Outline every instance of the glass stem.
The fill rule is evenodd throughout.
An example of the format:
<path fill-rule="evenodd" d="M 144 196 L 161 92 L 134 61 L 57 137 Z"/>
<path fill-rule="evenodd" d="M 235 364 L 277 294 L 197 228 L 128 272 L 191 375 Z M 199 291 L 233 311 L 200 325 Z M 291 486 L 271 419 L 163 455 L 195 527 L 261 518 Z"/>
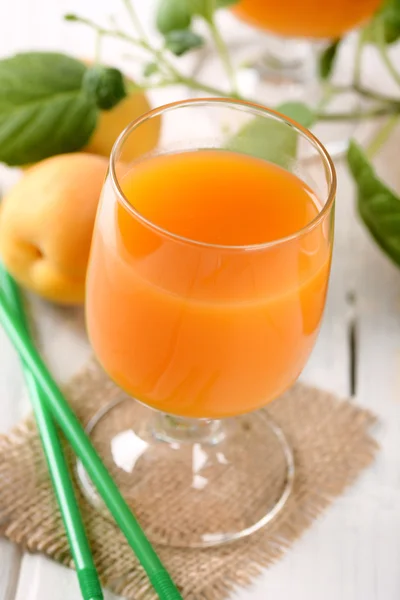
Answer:
<path fill-rule="evenodd" d="M 304 39 L 293 39 L 278 37 L 269 37 L 266 49 L 260 62 L 260 68 L 270 75 L 274 75 L 277 81 L 281 80 L 285 82 L 289 80 L 298 83 L 310 80 L 315 77 L 316 69 L 316 44 L 310 40 Z"/>
<path fill-rule="evenodd" d="M 184 443 L 186 442 L 213 445 L 218 443 L 224 438 L 224 433 L 221 420 L 195 419 L 172 416 L 164 413 L 157 413 L 154 418 L 152 429 L 153 434 L 158 440 L 170 443 Z"/>

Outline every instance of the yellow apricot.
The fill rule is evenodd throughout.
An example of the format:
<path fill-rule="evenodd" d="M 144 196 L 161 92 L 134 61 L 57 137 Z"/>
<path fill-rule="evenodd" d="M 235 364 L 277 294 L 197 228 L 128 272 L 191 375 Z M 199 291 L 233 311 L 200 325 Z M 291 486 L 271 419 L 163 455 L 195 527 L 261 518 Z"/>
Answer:
<path fill-rule="evenodd" d="M 48 158 L 27 169 L 19 181 L 3 198 L 0 216 L 0 255 L 6 267 L 20 284 L 49 300 L 63 304 L 81 304 L 84 300 L 85 278 L 92 235 L 98 201 L 108 166 L 107 158 L 84 153 L 71 153 Z"/>

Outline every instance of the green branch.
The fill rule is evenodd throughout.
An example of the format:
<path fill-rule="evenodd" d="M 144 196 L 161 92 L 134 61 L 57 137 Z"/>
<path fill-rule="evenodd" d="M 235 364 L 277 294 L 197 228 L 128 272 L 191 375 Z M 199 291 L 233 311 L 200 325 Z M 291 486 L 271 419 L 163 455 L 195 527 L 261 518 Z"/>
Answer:
<path fill-rule="evenodd" d="M 149 40 L 140 37 L 136 38 L 115 27 L 111 29 L 107 29 L 88 19 L 73 15 L 68 15 L 67 20 L 75 21 L 90 27 L 97 33 L 99 39 L 104 36 L 120 39 L 147 52 L 160 68 L 160 72 L 163 78 L 155 82 L 149 81 L 142 82 L 136 89 L 152 89 L 177 85 L 183 85 L 191 89 L 204 92 L 209 95 L 229 98 L 233 95 L 238 99 L 254 102 L 254 98 L 247 98 L 234 91 L 226 91 L 199 81 L 180 72 L 169 59 L 167 53 L 162 49 L 154 47 Z M 354 75 L 354 83 L 349 86 L 331 86 L 329 90 L 329 99 L 336 94 L 353 91 L 368 99 L 377 101 L 378 105 L 368 110 L 333 113 L 324 111 L 325 105 L 321 104 L 315 113 L 317 120 L 332 122 L 333 121 L 358 121 L 386 116 L 391 117 L 400 115 L 400 101 L 373 91 L 364 88 L 360 83 L 361 63 L 361 51 L 365 44 L 365 39 L 361 33 L 356 56 Z M 214 12 L 207 12 L 205 18 L 216 37 L 221 55 L 225 56 L 227 70 L 235 74 L 229 59 L 229 53 L 213 19 Z M 386 57 L 385 64 L 391 64 L 392 71 L 394 68 L 387 55 L 386 48 L 381 43 L 381 50 Z M 400 75 L 395 71 L 398 82 L 400 86 Z M 211 11 L 215 0 L 207 0 L 212 3 L 209 9 Z M 130 5 L 129 0 L 124 0 L 128 5 Z M 231 81 L 232 85 L 237 83 Z"/>
<path fill-rule="evenodd" d="M 231 61 L 231 58 L 226 44 L 215 21 L 215 10 L 216 12 L 215 0 L 206 0 L 207 2 L 206 20 L 213 40 L 222 63 L 226 71 L 231 88 L 232 95 L 238 98 L 238 90 L 235 70 Z"/>
<path fill-rule="evenodd" d="M 371 118 L 376 118 L 391 115 L 400 115 L 400 105 L 389 105 L 387 106 L 379 107 L 363 111 L 354 111 L 346 113 L 337 112 L 339 113 L 319 112 L 315 113 L 317 120 L 330 121 L 356 121 Z"/>
<path fill-rule="evenodd" d="M 383 62 L 391 75 L 396 84 L 400 86 L 400 73 L 396 69 L 393 64 L 390 58 L 385 40 L 385 36 L 384 23 L 379 19 L 376 24 L 374 30 L 375 34 L 375 38 L 378 49 Z"/>
<path fill-rule="evenodd" d="M 362 62 L 362 55 L 366 41 L 365 36 L 365 31 L 361 31 L 358 38 L 357 43 L 354 61 L 353 80 L 353 85 L 359 87 L 361 86 Z"/>
<path fill-rule="evenodd" d="M 136 10 L 131 0 L 122 0 L 128 13 L 129 14 L 134 28 L 138 34 L 143 40 L 148 41 L 147 35 L 143 26 L 136 12 Z"/>
<path fill-rule="evenodd" d="M 100 62 L 101 64 L 101 55 L 102 37 L 103 37 L 102 33 L 96 32 L 95 52 L 95 63 L 99 64 Z"/>
<path fill-rule="evenodd" d="M 378 152 L 387 141 L 397 125 L 398 125 L 400 116 L 399 114 L 395 114 L 390 116 L 384 125 L 377 133 L 370 142 L 367 147 L 366 152 L 368 158 L 372 159 Z"/>

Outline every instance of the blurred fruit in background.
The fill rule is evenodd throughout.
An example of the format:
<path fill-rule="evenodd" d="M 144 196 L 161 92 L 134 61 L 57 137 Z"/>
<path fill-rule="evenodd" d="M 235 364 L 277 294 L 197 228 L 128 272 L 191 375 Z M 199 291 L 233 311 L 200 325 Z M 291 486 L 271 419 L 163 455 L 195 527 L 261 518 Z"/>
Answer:
<path fill-rule="evenodd" d="M 151 107 L 145 92 L 135 89 L 135 82 L 125 78 L 128 88 L 134 89 L 110 109 L 98 110 L 95 128 L 87 144 L 78 151 L 97 155 L 109 158 L 115 141 L 124 129 L 133 121 L 149 111 Z M 151 151 L 157 144 L 160 133 L 160 119 L 150 119 L 138 129 L 138 133 L 135 137 L 135 143 L 130 143 L 124 150 L 124 160 L 128 162 Z M 33 163 L 20 165 L 23 170 L 30 168 Z"/>
<path fill-rule="evenodd" d="M 102 110 L 99 115 L 96 126 L 87 146 L 82 150 L 102 156 L 109 157 L 114 143 L 119 135 L 129 123 L 146 113 L 150 110 L 150 105 L 145 93 L 141 91 L 136 91 L 129 94 L 109 110 Z M 156 145 L 158 141 L 160 132 L 160 119 L 149 119 L 145 125 L 140 127 L 135 138 L 135 143 L 124 149 L 124 159 L 128 161 L 136 158 L 152 150 Z M 134 86 L 132 81 L 125 79 L 128 89 L 130 85 Z"/>
<path fill-rule="evenodd" d="M 382 3 L 382 0 L 332 0 L 325 2 L 318 0 L 241 0 L 232 7 L 237 16 L 257 27 L 282 36 L 307 37 L 318 39 L 336 39 L 359 24 L 369 19 Z"/>
<path fill-rule="evenodd" d="M 81 304 L 84 300 L 85 278 L 94 223 L 98 202 L 108 165 L 106 158 L 84 153 L 72 153 L 48 158 L 29 168 L 18 183 L 2 199 L 0 214 L 0 255 L 6 267 L 19 283 L 47 299 L 62 304 Z"/>

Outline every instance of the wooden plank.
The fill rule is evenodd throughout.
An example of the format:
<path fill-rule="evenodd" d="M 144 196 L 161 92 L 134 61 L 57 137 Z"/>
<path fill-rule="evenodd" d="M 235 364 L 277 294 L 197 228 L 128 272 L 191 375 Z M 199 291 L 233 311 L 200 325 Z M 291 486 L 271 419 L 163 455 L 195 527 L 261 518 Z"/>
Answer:
<path fill-rule="evenodd" d="M 400 579 L 397 574 L 397 558 L 400 553 L 400 379 L 400 276 L 398 269 L 386 258 L 354 215 L 354 206 L 349 210 L 347 223 L 338 218 L 337 254 L 342 263 L 338 273 L 344 293 L 352 296 L 350 320 L 354 328 L 355 400 L 376 413 L 380 421 L 374 432 L 382 447 L 374 465 L 363 474 L 355 485 L 332 506 L 329 510 L 295 546 L 280 563 L 264 574 L 251 589 L 251 600 L 264 600 L 266 596 L 281 600 L 294 597 L 298 600 L 338 600 L 356 600 L 395 600 L 400 597 Z M 400 135 L 398 131 L 378 162 L 384 175 L 398 187 L 398 171 L 394 168 Z M 339 193 L 339 203 L 344 201 L 353 204 L 349 176 L 341 168 L 339 171 L 344 197 Z M 248 591 L 237 593 L 237 599 L 248 600 Z M 326 387 L 336 384 L 328 381 Z"/>
<path fill-rule="evenodd" d="M 8 431 L 12 425 L 14 425 L 18 419 L 20 414 L 21 400 L 23 385 L 22 378 L 17 357 L 11 347 L 2 330 L 0 330 L 0 363 L 1 367 L 0 372 L 1 407 L 0 414 L 0 433 Z M 19 549 L 5 540 L 0 540 L 0 600 L 13 600 L 20 566 L 21 553 Z"/>
<path fill-rule="evenodd" d="M 42 556 L 25 553 L 22 560 L 20 575 L 14 596 L 5 596 L 5 600 L 77 600 L 81 597 L 76 575 L 74 571 L 58 564 L 51 560 Z M 106 590 L 104 592 L 104 600 L 122 600 L 121 597 L 117 596 Z"/>
<path fill-rule="evenodd" d="M 307 379 L 330 389 L 339 389 L 344 395 L 348 390 L 348 370 L 345 358 L 348 354 L 347 341 L 347 318 L 342 308 L 346 305 L 346 287 L 340 287 L 340 270 L 344 262 L 340 245 L 338 243 L 333 276 L 337 279 L 336 285 L 332 285 L 330 291 L 330 301 L 321 335 L 306 375 Z M 73 309 L 62 309 L 51 306 L 37 299 L 30 299 L 38 324 L 38 336 L 46 358 L 52 370 L 58 378 L 65 379 L 83 363 L 88 351 L 82 327 L 82 311 Z M 20 581 L 16 600 L 51 600 L 49 595 L 54 589 L 53 581 L 63 588 L 63 600 L 72 600 L 76 598 L 76 589 L 75 574 L 40 557 L 25 556 L 22 564 Z M 320 531 L 316 530 L 304 548 L 303 540 L 293 551 L 291 562 L 282 561 L 282 565 L 264 575 L 253 588 L 251 598 L 257 600 L 264 598 L 266 581 L 268 582 L 268 590 L 282 589 L 281 596 L 276 596 L 277 600 L 285 598 L 290 589 L 282 581 L 281 569 L 284 568 L 284 581 L 304 582 L 304 589 L 308 589 L 308 582 L 312 583 L 310 564 L 309 560 L 310 552 L 315 552 L 315 544 L 322 546 L 326 535 L 331 535 L 337 528 L 337 519 L 332 515 L 328 525 Z M 246 600 L 250 597 L 249 591 L 239 591 L 239 598 Z M 337 546 L 336 553 L 340 552 L 341 536 L 337 533 Z M 308 590 L 308 598 L 316 597 Z M 332 562 L 330 551 L 325 551 L 331 558 L 328 563 Z M 347 207 L 342 203 L 343 211 Z"/>
<path fill-rule="evenodd" d="M 108 14 L 118 8 L 110 6 L 109 0 L 98 0 L 95 4 L 82 6 L 80 0 L 38 0 L 34 3 L 23 0 L 16 0 L 11 3 L 0 3 L 0 57 L 7 56 L 19 51 L 34 49 L 53 49 L 64 50 L 81 57 L 92 57 L 94 52 L 94 37 L 86 28 L 63 23 L 62 15 L 68 12 L 81 13 L 105 21 Z M 82 311 L 58 309 L 31 297 L 32 308 L 38 323 L 38 338 L 44 349 L 44 355 L 56 377 L 61 380 L 65 380 L 83 365 L 88 355 L 88 347 L 84 334 Z M 62 595 L 63 600 L 75 600 L 79 595 L 74 573 L 40 556 L 25 555 L 22 561 L 21 572 L 17 595 L 19 600 L 51 600 Z M 23 385 L 17 360 L 2 332 L 0 330 L 0 388 L 3 392 L 1 400 L 2 406 L 0 413 L 0 431 L 7 431 L 29 408 L 29 403 L 23 391 Z M 14 600 L 20 566 L 21 554 L 18 548 L 0 539 L 0 600 Z M 121 56 L 126 50 L 121 45 L 107 41 L 104 45 L 104 54 L 109 61 Z M 0 165 L 0 193 L 15 181 L 19 175 L 17 171 L 10 172 Z M 154 1 L 145 4 L 149 15 Z M 107 600 L 115 597 L 106 594 Z"/>
<path fill-rule="evenodd" d="M 37 555 L 25 554 L 21 566 L 21 574 L 14 600 L 77 600 L 80 596 L 79 586 L 74 572 L 46 558 Z M 123 600 L 118 597 L 105 590 L 104 595 L 104 600 Z"/>
<path fill-rule="evenodd" d="M 16 0 L 11 3 L 0 3 L 0 57 L 7 56 L 19 51 L 38 49 L 64 50 L 81 57 L 93 57 L 95 42 L 94 37 L 86 28 L 65 23 L 62 19 L 63 14 L 70 12 L 81 13 L 105 21 L 108 15 L 118 7 L 110 7 L 109 0 L 98 0 L 95 4 L 82 6 L 80 0 L 38 0 L 34 3 L 23 0 Z M 61 380 L 65 380 L 83 365 L 89 352 L 84 333 L 82 311 L 56 309 L 36 299 L 31 299 L 32 307 L 39 322 L 38 337 L 44 349 L 44 355 L 56 377 Z M 74 573 L 38 556 L 26 555 L 22 562 L 22 575 L 18 589 L 18 599 L 53 600 L 60 591 L 64 600 L 76 600 L 78 595 Z M 24 391 L 18 363 L 4 336 L 0 330 L 0 388 L 4 392 L 1 399 L 2 407 L 0 414 L 0 431 L 7 431 L 30 407 Z M 21 554 L 19 550 L 4 540 L 0 540 L 0 600 L 14 600 L 16 586 L 20 564 Z M 121 56 L 126 49 L 114 42 L 104 42 L 104 54 L 109 61 Z M 13 183 L 19 175 L 16 171 L 11 173 L 0 166 L 0 192 Z M 149 15 L 154 1 L 146 3 Z"/>
<path fill-rule="evenodd" d="M 0 600 L 14 600 L 16 588 L 18 583 L 22 554 L 17 547 L 5 540 L 0 540 Z"/>
<path fill-rule="evenodd" d="M 394 600 L 400 596 L 397 560 L 400 536 L 398 481 L 400 451 L 398 429 L 399 418 L 395 397 L 399 384 L 394 383 L 397 347 L 399 318 L 395 308 L 399 290 L 389 282 L 398 276 L 370 242 L 362 229 L 355 226 L 353 215 L 353 198 L 348 181 L 340 169 L 341 183 L 338 199 L 336 247 L 328 305 L 319 341 L 304 375 L 307 380 L 342 394 L 351 392 L 350 362 L 351 354 L 350 333 L 355 322 L 357 343 L 357 399 L 380 413 L 385 419 L 381 432 L 384 448 L 375 468 L 364 475 L 357 486 L 339 500 L 292 549 L 280 563 L 261 576 L 250 589 L 239 591 L 236 596 L 239 600 L 264 600 L 269 597 L 279 600 L 294 598 L 298 600 L 357 600 Z M 4 24 L 0 38 L 0 55 L 17 49 L 42 46 L 71 49 L 78 55 L 92 54 L 92 40 L 82 28 L 59 24 L 63 12 L 83 12 L 80 0 L 65 0 L 61 2 L 16 0 L 0 8 L 0 23 Z M 64 379 L 79 367 L 87 352 L 82 331 L 82 318 L 79 312 L 54 309 L 36 300 L 33 308 L 40 319 L 39 336 L 45 350 L 45 356 L 57 377 Z M 63 600 L 75 600 L 79 596 L 74 573 L 39 556 L 24 555 L 16 600 L 51 600 L 62 595 Z M 8 428 L 18 417 L 12 412 L 18 405 L 21 389 L 17 366 L 6 344 L 1 355 L 0 386 L 16 404 L 0 412 L 0 427 Z M 0 600 L 13 600 L 14 573 L 18 566 L 8 549 L 7 560 L 1 544 L 0 549 Z M 111 10 L 108 0 L 101 0 L 91 7 L 85 6 L 85 15 L 103 18 Z M 44 42 L 38 32 L 45 28 L 47 33 Z M 384 297 L 384 316 L 379 293 L 382 289 Z M 367 285 L 365 280 L 370 277 L 376 283 Z M 359 260 L 365 251 L 363 266 L 359 266 Z M 356 298 L 355 308 L 349 299 L 352 295 Z M 0 353 L 4 340 L 0 337 Z M 19 11 L 26 16 L 21 21 Z"/>
<path fill-rule="evenodd" d="M 359 552 L 358 560 L 364 569 L 372 560 L 367 551 L 362 552 L 365 514 L 364 498 L 353 490 L 338 499 L 335 503 L 294 546 L 280 562 L 262 575 L 249 590 L 240 590 L 235 597 L 239 600 L 264 600 L 267 596 L 279 600 L 294 598 L 298 600 L 339 600 L 354 600 L 359 597 L 365 600 L 377 600 L 370 590 L 360 591 L 364 589 L 353 566 L 355 553 Z M 354 224 L 353 188 L 343 166 L 338 165 L 339 186 L 337 200 L 335 246 L 331 280 L 326 311 L 318 342 L 302 377 L 306 381 L 345 396 L 351 392 L 351 333 L 355 316 L 351 297 L 354 291 L 351 275 L 352 266 L 349 262 L 355 233 Z"/>
<path fill-rule="evenodd" d="M 394 558 L 400 555 L 400 513 L 399 509 L 400 493 L 400 334 L 400 272 L 376 245 L 364 227 L 360 228 L 354 251 L 358 259 L 354 277 L 356 284 L 356 307 L 357 401 L 377 414 L 380 421 L 375 431 L 381 447 L 376 463 L 365 475 L 360 490 L 368 499 L 369 510 L 364 519 L 365 528 L 369 536 L 369 544 L 374 550 L 374 569 L 364 569 L 365 585 L 374 586 L 377 598 L 391 600 L 400 596 L 400 583 Z M 378 170 L 398 191 L 399 187 L 397 157 L 400 140 L 400 131 L 397 130 L 376 162 Z"/>
<path fill-rule="evenodd" d="M 81 597 L 79 587 L 76 576 L 74 572 L 46 558 L 35 555 L 25 554 L 21 566 L 21 573 L 15 597 L 15 600 L 59 600 L 76 600 Z M 118 600 L 117 597 L 105 591 L 105 600 Z"/>

